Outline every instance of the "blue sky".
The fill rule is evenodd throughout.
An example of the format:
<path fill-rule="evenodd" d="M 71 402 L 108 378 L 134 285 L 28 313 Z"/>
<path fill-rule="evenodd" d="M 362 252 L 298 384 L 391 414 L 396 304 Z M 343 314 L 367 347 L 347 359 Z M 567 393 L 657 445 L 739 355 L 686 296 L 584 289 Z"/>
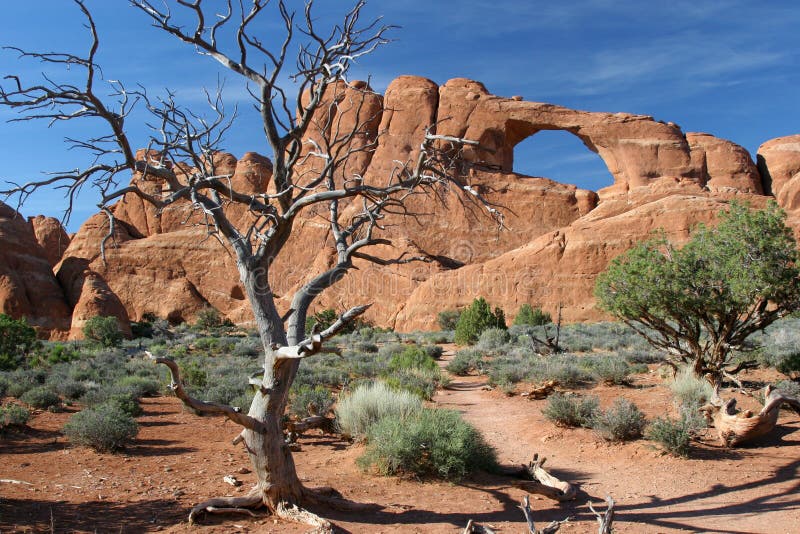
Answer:
<path fill-rule="evenodd" d="M 557 1 L 481 0 L 440 1 L 426 0 L 371 0 L 366 12 L 402 27 L 392 32 L 393 43 L 359 62 L 351 78 L 370 78 L 379 92 L 398 74 L 417 74 L 441 83 L 456 76 L 481 80 L 492 93 L 505 96 L 521 95 L 527 100 L 553 103 L 583 110 L 639 113 L 679 124 L 685 132 L 702 131 L 737 142 L 753 153 L 766 139 L 800 132 L 800 49 L 797 45 L 800 11 L 796 1 L 724 0 L 665 1 L 591 0 Z M 192 50 L 152 28 L 143 15 L 130 8 L 125 0 L 87 0 L 99 27 L 105 79 L 123 80 L 129 87 L 139 82 L 155 94 L 168 86 L 187 104 L 201 104 L 203 86 L 213 87 L 222 76 L 231 105 L 238 103 L 240 116 L 235 130 L 226 138 L 225 148 L 238 156 L 249 149 L 268 154 L 257 120 L 250 111 L 241 82 Z M 0 107 L 1 180 L 26 181 L 44 172 L 86 166 L 90 156 L 64 148 L 62 137 L 91 131 L 91 125 L 64 125 L 48 129 L 44 123 L 5 123 L 14 114 Z M 38 50 L 57 50 L 83 54 L 88 42 L 77 7 L 65 0 L 39 0 L 32 9 L 21 2 L 6 2 L 0 44 Z M 515 168 L 520 172 L 547 177 L 593 189 L 609 185 L 611 179 L 601 160 L 569 134 L 542 132 L 518 145 Z M 35 81 L 42 71 L 56 78 L 63 74 L 31 61 L 20 61 L 12 51 L 0 53 L 0 72 Z M 59 216 L 63 203 L 58 193 L 45 192 L 30 199 L 22 210 L 25 215 L 40 213 Z M 95 196 L 86 191 L 68 226 L 73 232 L 95 209 Z M 343 0 L 318 0 L 320 25 L 351 3 Z M 260 27 L 266 39 L 280 31 L 273 20 L 264 20 Z M 136 144 L 145 145 L 147 130 L 140 125 L 132 128 Z"/>

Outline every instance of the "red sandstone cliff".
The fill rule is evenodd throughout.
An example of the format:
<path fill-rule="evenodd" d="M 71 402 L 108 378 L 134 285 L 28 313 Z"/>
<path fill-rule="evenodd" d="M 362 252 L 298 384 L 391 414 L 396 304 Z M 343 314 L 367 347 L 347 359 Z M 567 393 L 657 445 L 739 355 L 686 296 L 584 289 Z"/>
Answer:
<path fill-rule="evenodd" d="M 507 230 L 500 231 L 478 210 L 462 205 L 452 193 L 442 201 L 415 196 L 408 205 L 417 217 L 392 221 L 385 232 L 394 244 L 377 251 L 385 259 L 409 252 L 431 256 L 432 263 L 379 267 L 365 263 L 318 299 L 318 307 L 343 308 L 354 303 L 373 302 L 369 318 L 379 324 L 403 330 L 435 328 L 435 314 L 442 309 L 460 307 L 481 294 L 513 315 L 521 303 L 535 303 L 551 311 L 561 302 L 566 320 L 600 319 L 591 294 L 595 278 L 611 259 L 657 228 L 664 228 L 671 239 L 684 240 L 695 223 L 707 222 L 735 196 L 761 206 L 772 194 L 790 214 L 790 222 L 800 230 L 800 135 L 765 142 L 759 151 L 759 167 L 742 147 L 704 133 L 683 133 L 678 126 L 639 115 L 577 111 L 554 105 L 492 96 L 480 82 L 456 78 L 441 86 L 421 77 L 402 76 L 390 84 L 384 96 L 374 95 L 355 112 L 342 111 L 341 123 L 369 120 L 365 138 L 379 138 L 374 153 L 361 153 L 347 168 L 371 181 L 384 180 L 396 161 L 413 160 L 426 128 L 438 121 L 438 133 L 478 140 L 483 148 L 468 148 L 463 158 L 478 165 L 470 171 L 469 182 L 505 214 Z M 104 215 L 91 217 L 74 237 L 55 270 L 72 312 L 71 327 L 74 336 L 85 319 L 100 312 L 137 319 L 149 311 L 173 320 L 188 320 L 204 305 L 211 305 L 235 321 L 249 321 L 249 311 L 232 258 L 216 240 L 209 238 L 197 215 L 186 202 L 161 213 L 128 195 L 113 208 L 119 222 L 114 246 L 108 249 L 105 262 L 99 256 L 99 243 L 108 230 Z M 614 179 L 614 184 L 595 193 L 545 179 L 513 173 L 514 145 L 542 130 L 562 130 L 572 133 L 603 159 Z M 310 214 L 297 223 L 292 240 L 273 269 L 274 291 L 286 298 L 307 276 L 328 266 L 333 255 L 327 244 L 324 218 Z M 219 173 L 229 173 L 239 190 L 263 191 L 273 170 L 268 159 L 250 152 L 240 159 L 221 152 L 214 157 Z M 337 94 L 345 105 L 352 89 L 341 86 Z M 153 194 L 162 186 L 155 180 L 146 184 Z M 235 221 L 248 217 L 247 212 L 230 213 Z"/>

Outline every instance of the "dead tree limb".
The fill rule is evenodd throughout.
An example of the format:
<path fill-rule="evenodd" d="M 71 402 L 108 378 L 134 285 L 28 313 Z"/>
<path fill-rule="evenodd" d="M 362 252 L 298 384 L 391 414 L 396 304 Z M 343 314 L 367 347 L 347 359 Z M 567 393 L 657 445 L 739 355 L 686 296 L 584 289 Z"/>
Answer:
<path fill-rule="evenodd" d="M 572 500 L 577 496 L 577 488 L 568 482 L 561 480 L 547 472 L 543 467 L 546 460 L 545 456 L 540 458 L 538 454 L 534 454 L 533 460 L 528 464 L 520 467 L 507 470 L 506 474 L 523 480 L 515 481 L 515 485 L 531 493 L 539 494 L 549 498 L 560 502 Z"/>
<path fill-rule="evenodd" d="M 530 502 L 529 497 L 527 494 L 523 499 L 522 503 L 520 507 L 525 517 L 530 534 L 555 534 L 559 530 L 561 525 L 569 522 L 572 518 L 568 517 L 560 521 L 554 521 L 552 522 L 544 528 L 540 530 L 536 528 L 533 518 L 533 513 L 530 507 Z"/>
<path fill-rule="evenodd" d="M 188 395 L 183 386 L 179 368 L 176 362 L 169 358 L 157 357 L 152 354 L 148 351 L 145 351 L 146 356 L 157 364 L 164 364 L 169 368 L 171 375 L 170 389 L 174 392 L 176 397 L 179 399 L 187 406 L 198 412 L 213 415 L 222 415 L 245 428 L 255 432 L 264 433 L 266 430 L 264 423 L 243 413 L 237 408 L 223 404 L 203 401 L 198 400 Z"/>
<path fill-rule="evenodd" d="M 615 503 L 611 496 L 607 495 L 605 499 L 607 504 L 605 514 L 601 514 L 596 511 L 591 502 L 588 502 L 589 508 L 596 517 L 598 524 L 598 534 L 612 534 L 612 526 L 614 518 L 614 509 Z"/>
<path fill-rule="evenodd" d="M 800 402 L 797 398 L 786 395 L 769 385 L 764 389 L 765 399 L 763 408 L 756 415 L 750 410 L 738 411 L 736 405 L 736 399 L 730 399 L 719 406 L 708 404 L 701 409 L 713 422 L 722 445 L 732 447 L 755 440 L 768 434 L 773 431 L 777 424 L 781 408 L 784 404 L 789 406 L 800 415 Z"/>

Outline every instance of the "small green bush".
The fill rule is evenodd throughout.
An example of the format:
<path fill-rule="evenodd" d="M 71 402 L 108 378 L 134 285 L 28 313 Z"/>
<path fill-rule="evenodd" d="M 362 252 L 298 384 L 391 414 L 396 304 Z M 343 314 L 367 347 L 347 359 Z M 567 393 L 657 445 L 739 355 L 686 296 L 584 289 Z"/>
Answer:
<path fill-rule="evenodd" d="M 405 390 L 417 395 L 425 400 L 431 400 L 441 380 L 441 374 L 438 368 L 434 369 L 422 368 L 401 368 L 384 377 L 383 379 L 387 385 L 395 389 Z"/>
<path fill-rule="evenodd" d="M 139 376 L 127 376 L 122 378 L 116 382 L 115 387 L 121 391 L 129 391 L 135 399 L 141 398 L 147 396 L 152 396 L 157 395 L 160 389 L 160 385 L 158 381 Z"/>
<path fill-rule="evenodd" d="M 776 364 L 776 369 L 783 374 L 790 377 L 794 377 L 798 373 L 800 373 L 800 352 L 793 352 L 778 360 Z"/>
<path fill-rule="evenodd" d="M 440 359 L 443 353 L 443 348 L 438 345 L 423 345 L 422 348 L 426 354 L 430 357 L 434 359 Z"/>
<path fill-rule="evenodd" d="M 75 361 L 81 358 L 81 352 L 73 345 L 67 345 L 60 343 L 54 343 L 54 344 L 42 347 L 30 358 L 29 362 L 31 366 L 43 366 L 41 365 L 51 366 L 60 363 Z"/>
<path fill-rule="evenodd" d="M 409 346 L 400 353 L 392 356 L 389 361 L 388 368 L 389 372 L 394 372 L 403 369 L 423 369 L 434 370 L 439 368 L 434 359 L 418 346 Z"/>
<path fill-rule="evenodd" d="M 200 329 L 207 330 L 217 328 L 223 326 L 223 320 L 218 310 L 210 306 L 206 306 L 196 313 L 194 326 Z"/>
<path fill-rule="evenodd" d="M 548 403 L 542 411 L 543 415 L 549 420 L 560 426 L 573 427 L 591 427 L 598 411 L 599 405 L 599 399 L 593 396 L 587 397 L 557 393 L 552 395 L 548 399 Z"/>
<path fill-rule="evenodd" d="M 117 347 L 122 343 L 123 337 L 120 327 L 116 318 L 111 316 L 96 316 L 87 320 L 83 328 L 83 334 L 86 339 L 97 343 L 104 347 Z"/>
<path fill-rule="evenodd" d="M 137 417 L 143 414 L 143 410 L 134 396 L 128 392 L 112 392 L 107 397 L 104 402 L 109 405 L 117 407 L 123 412 L 133 417 Z"/>
<path fill-rule="evenodd" d="M 475 370 L 480 370 L 481 362 L 483 357 L 481 352 L 473 349 L 464 349 L 456 352 L 452 360 L 447 364 L 446 369 L 449 372 L 460 376 L 464 376 Z"/>
<path fill-rule="evenodd" d="M 330 390 L 321 386 L 311 387 L 303 385 L 293 393 L 290 408 L 291 413 L 301 418 L 311 415 L 325 415 L 331 408 L 334 402 L 334 399 Z"/>
<path fill-rule="evenodd" d="M 5 396 L 7 391 L 10 384 L 9 380 L 6 376 L 0 375 L 0 397 Z"/>
<path fill-rule="evenodd" d="M 386 416 L 369 429 L 366 453 L 358 460 L 359 465 L 366 469 L 372 466 L 380 473 L 386 475 L 399 475 L 433 476 L 451 480 L 459 480 L 478 470 L 493 470 L 497 466 L 495 453 L 474 427 L 464 421 L 457 411 L 427 408 L 415 412 L 406 417 Z"/>
<path fill-rule="evenodd" d="M 531 305 L 526 303 L 521 306 L 512 324 L 517 325 L 542 326 L 551 323 L 552 319 L 550 314 L 546 312 L 543 312 L 541 308 L 532 308 Z"/>
<path fill-rule="evenodd" d="M 587 366 L 599 382 L 611 385 L 623 385 L 629 383 L 632 370 L 631 367 L 623 358 L 615 356 L 599 356 L 586 359 Z"/>
<path fill-rule="evenodd" d="M 73 400 L 77 400 L 85 394 L 87 389 L 84 383 L 67 378 L 54 383 L 52 385 L 56 392 L 67 399 Z"/>
<path fill-rule="evenodd" d="M 70 441 L 75 444 L 90 447 L 100 452 L 113 452 L 123 447 L 133 439 L 138 432 L 138 427 L 133 417 L 126 413 L 118 406 L 111 404 L 101 404 L 94 408 L 87 408 L 72 416 L 64 427 L 64 432 Z"/>
<path fill-rule="evenodd" d="M 673 455 L 681 457 L 688 457 L 690 452 L 691 430 L 690 425 L 684 418 L 676 420 L 664 417 L 658 417 L 649 425 L 646 435 L 647 439 L 659 443 L 664 450 Z"/>
<path fill-rule="evenodd" d="M 612 407 L 597 414 L 594 420 L 592 427 L 600 436 L 609 441 L 627 441 L 639 438 L 642 434 L 646 424 L 646 420 L 644 415 L 635 404 L 623 398 L 618 398 Z"/>
<path fill-rule="evenodd" d="M 340 398 L 335 410 L 337 422 L 343 433 L 350 435 L 353 439 L 361 439 L 365 438 L 371 426 L 382 418 L 387 417 L 402 419 L 422 408 L 422 401 L 420 397 L 404 390 L 394 390 L 382 381 L 371 383 L 364 384 L 354 389 L 351 393 Z"/>
<path fill-rule="evenodd" d="M 800 383 L 792 381 L 784 380 L 775 384 L 775 388 L 786 395 L 793 396 L 800 399 Z"/>
<path fill-rule="evenodd" d="M 455 330 L 460 316 L 461 312 L 457 310 L 444 310 L 446 311 L 439 312 L 437 316 L 437 321 L 441 330 L 444 331 L 450 331 Z"/>
<path fill-rule="evenodd" d="M 679 407 L 696 408 L 704 405 L 713 397 L 713 389 L 709 382 L 702 378 L 696 376 L 690 367 L 683 367 L 677 373 L 669 385 L 675 399 Z"/>
<path fill-rule="evenodd" d="M 456 326 L 455 335 L 455 343 L 462 345 L 473 344 L 478 340 L 482 332 L 489 328 L 499 328 L 503 329 L 507 328 L 504 312 L 499 308 L 495 308 L 494 313 L 485 299 L 483 297 L 475 299 L 471 305 L 461 313 Z"/>
<path fill-rule="evenodd" d="M 4 406 L 0 406 L 0 430 L 3 430 L 9 427 L 20 427 L 25 425 L 28 421 L 30 417 L 30 412 L 25 408 L 16 404 L 8 404 Z"/>
<path fill-rule="evenodd" d="M 28 325 L 24 318 L 19 320 L 14 319 L 8 315 L 0 313 L 0 370 L 13 370 L 18 368 L 24 362 L 26 355 L 34 349 L 37 345 L 36 332 L 32 327 Z"/>
<path fill-rule="evenodd" d="M 477 344 L 478 349 L 486 351 L 491 351 L 499 349 L 504 346 L 510 341 L 510 337 L 506 329 L 493 327 L 485 330 L 480 334 Z"/>
<path fill-rule="evenodd" d="M 60 405 L 61 401 L 57 393 L 56 393 L 47 386 L 39 386 L 26 391 L 20 398 L 21 401 L 35 408 L 46 409 Z"/>

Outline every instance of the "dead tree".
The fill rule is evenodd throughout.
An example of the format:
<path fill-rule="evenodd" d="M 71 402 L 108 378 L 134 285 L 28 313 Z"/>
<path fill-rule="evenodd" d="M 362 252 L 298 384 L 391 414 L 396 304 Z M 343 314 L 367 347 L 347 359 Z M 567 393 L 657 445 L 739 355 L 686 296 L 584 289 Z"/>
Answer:
<path fill-rule="evenodd" d="M 157 360 L 170 368 L 175 395 L 198 412 L 226 417 L 243 428 L 236 442 L 245 444 L 258 480 L 254 488 L 244 497 L 211 499 L 194 507 L 190 519 L 203 512 L 226 512 L 265 507 L 272 513 L 329 530 L 331 524 L 301 507 L 325 497 L 304 487 L 297 476 L 294 461 L 285 441 L 281 421 L 300 361 L 320 351 L 322 342 L 367 310 L 366 304 L 349 309 L 328 329 L 307 340 L 304 330 L 308 309 L 315 298 L 352 270 L 356 259 L 384 264 L 427 259 L 403 257 L 388 261 L 369 254 L 369 247 L 389 243 L 380 234 L 389 217 L 402 224 L 410 197 L 420 194 L 444 194 L 451 187 L 496 217 L 498 213 L 466 183 L 460 152 L 468 140 L 438 136 L 431 124 L 413 161 L 399 164 L 389 175 L 368 180 L 347 170 L 352 158 L 374 150 L 378 142 L 368 127 L 379 119 L 367 113 L 364 103 L 371 93 L 368 85 L 347 84 L 347 74 L 354 61 L 386 43 L 388 27 L 379 20 L 362 23 L 363 0 L 358 0 L 333 28 L 318 29 L 312 0 L 297 15 L 281 1 L 253 0 L 246 3 L 224 1 L 224 12 L 216 13 L 201 0 L 175 0 L 175 15 L 166 3 L 134 0 L 130 4 L 156 27 L 245 79 L 271 150 L 273 173 L 265 191 L 247 192 L 236 190 L 228 176 L 217 171 L 214 157 L 234 119 L 225 109 L 221 91 L 208 95 L 209 116 L 181 107 L 172 93 L 155 99 L 143 88 L 131 90 L 117 80 L 104 82 L 95 58 L 100 43 L 94 21 L 82 0 L 74 0 L 86 18 L 91 44 L 87 55 L 17 50 L 21 57 L 86 73 L 80 84 L 58 82 L 51 76 L 31 86 L 12 74 L 0 91 L 0 104 L 17 111 L 21 120 L 43 119 L 51 123 L 87 119 L 103 124 L 106 133 L 89 139 L 67 139 L 73 147 L 88 151 L 92 163 L 83 169 L 52 174 L 46 180 L 10 185 L 4 195 L 14 195 L 19 205 L 38 189 L 47 186 L 62 188 L 67 198 L 67 218 L 82 187 L 93 186 L 103 195 L 98 207 L 109 217 L 109 233 L 101 248 L 102 254 L 114 234 L 113 203 L 126 196 L 136 196 L 159 211 L 179 205 L 193 209 L 210 234 L 221 241 L 220 254 L 232 253 L 265 351 L 262 375 L 250 380 L 257 390 L 247 414 L 229 406 L 198 401 L 183 391 L 177 366 L 166 359 Z M 271 267 L 284 248 L 299 217 L 312 211 L 324 213 L 336 258 L 329 269 L 307 280 L 293 296 L 289 313 L 280 316 L 272 290 Z M 135 106 L 147 113 L 154 132 L 137 154 L 125 127 Z M 282 44 L 270 50 L 252 30 L 265 16 L 274 16 L 282 26 Z M 291 93 L 278 83 L 288 77 L 296 83 Z M 162 185 L 155 193 L 143 185 L 154 181 Z"/>
<path fill-rule="evenodd" d="M 710 419 L 717 431 L 722 446 L 733 447 L 755 440 L 768 434 L 773 431 L 777 424 L 781 407 L 787 405 L 800 415 L 800 402 L 797 398 L 785 395 L 771 386 L 767 386 L 764 391 L 765 400 L 763 408 L 756 414 L 750 410 L 738 411 L 736 407 L 736 399 L 731 399 L 719 406 L 710 404 L 702 408 L 706 415 Z"/>

